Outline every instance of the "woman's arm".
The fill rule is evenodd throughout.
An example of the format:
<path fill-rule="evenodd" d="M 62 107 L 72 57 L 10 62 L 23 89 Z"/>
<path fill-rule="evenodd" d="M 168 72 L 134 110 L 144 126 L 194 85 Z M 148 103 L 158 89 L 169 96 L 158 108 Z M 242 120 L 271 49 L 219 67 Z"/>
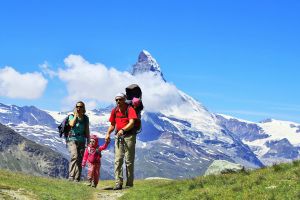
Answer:
<path fill-rule="evenodd" d="M 72 120 L 69 121 L 69 124 L 72 128 L 73 127 L 75 126 L 78 115 L 77 110 L 76 112 L 76 108 L 74 111 L 74 115 Z"/>
<path fill-rule="evenodd" d="M 88 157 L 88 150 L 86 147 L 84 154 L 82 162 L 82 167 L 85 167 Z"/>

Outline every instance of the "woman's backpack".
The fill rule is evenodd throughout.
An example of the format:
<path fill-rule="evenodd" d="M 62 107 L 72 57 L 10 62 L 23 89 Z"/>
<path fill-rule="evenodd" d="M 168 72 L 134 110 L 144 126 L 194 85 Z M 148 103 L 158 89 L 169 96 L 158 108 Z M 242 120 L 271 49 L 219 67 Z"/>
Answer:
<path fill-rule="evenodd" d="M 69 124 L 69 114 L 67 117 L 63 119 L 63 121 L 59 124 L 58 129 L 59 135 L 60 137 L 64 136 L 65 140 L 69 135 L 69 133 L 71 129 L 71 126 Z"/>
<path fill-rule="evenodd" d="M 61 138 L 63 135 L 66 140 L 69 136 L 71 130 L 71 126 L 69 124 L 69 116 L 73 116 L 75 115 L 71 114 L 69 115 L 65 118 L 63 120 L 59 125 L 58 127 L 59 137 Z M 85 114 L 84 116 L 84 121 L 85 125 L 88 125 L 88 118 Z"/>

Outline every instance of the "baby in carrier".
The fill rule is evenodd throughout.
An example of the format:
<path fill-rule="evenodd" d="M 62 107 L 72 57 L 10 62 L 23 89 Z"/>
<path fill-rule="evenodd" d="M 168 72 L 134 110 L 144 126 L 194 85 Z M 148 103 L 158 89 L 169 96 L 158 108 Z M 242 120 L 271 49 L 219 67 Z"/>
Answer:
<path fill-rule="evenodd" d="M 98 183 L 100 175 L 101 159 L 101 151 L 106 149 L 109 143 L 110 142 L 107 142 L 103 145 L 99 147 L 98 144 L 98 139 L 96 135 L 91 135 L 90 138 L 90 142 L 85 150 L 82 162 L 82 167 L 85 167 L 87 163 L 88 167 L 88 173 L 87 177 L 89 182 L 88 185 L 94 187 L 96 187 Z"/>
<path fill-rule="evenodd" d="M 140 103 L 141 105 L 141 100 L 138 98 L 134 97 L 132 100 L 132 105 L 135 110 L 139 109 Z M 139 119 L 141 118 L 141 114 L 140 111 L 135 113 L 137 114 Z"/>

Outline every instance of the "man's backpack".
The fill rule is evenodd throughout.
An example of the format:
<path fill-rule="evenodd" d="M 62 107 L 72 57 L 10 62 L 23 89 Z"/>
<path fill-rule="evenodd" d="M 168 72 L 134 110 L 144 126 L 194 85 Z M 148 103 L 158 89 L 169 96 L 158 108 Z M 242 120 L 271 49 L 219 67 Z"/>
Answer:
<path fill-rule="evenodd" d="M 138 117 L 135 121 L 134 123 L 134 127 L 130 130 L 129 131 L 129 132 L 134 131 L 136 134 L 141 132 L 142 128 L 141 123 L 141 117 L 139 116 L 142 116 L 137 114 L 137 118 Z M 114 108 L 114 116 L 117 118 L 128 118 L 128 111 L 130 107 L 134 108 L 130 105 L 128 105 L 127 110 L 126 108 L 125 115 L 123 116 L 117 116 L 116 113 L 118 109 L 118 106 Z"/>
<path fill-rule="evenodd" d="M 135 126 L 134 127 L 137 132 L 137 133 L 141 132 L 142 128 L 141 121 L 141 111 L 142 111 L 144 107 L 142 101 L 142 92 L 140 87 L 136 84 L 132 84 L 125 88 L 126 92 L 126 94 L 127 98 L 126 103 L 133 107 L 136 113 L 138 118 L 135 122 Z M 133 98 L 138 98 L 140 101 L 139 105 L 136 107 L 133 106 L 132 102 Z M 127 115 L 127 110 L 126 112 L 126 117 Z"/>
<path fill-rule="evenodd" d="M 59 124 L 58 129 L 59 135 L 60 137 L 64 136 L 65 140 L 69 135 L 69 133 L 71 129 L 71 126 L 69 124 L 69 114 L 67 117 L 63 119 L 63 121 Z"/>

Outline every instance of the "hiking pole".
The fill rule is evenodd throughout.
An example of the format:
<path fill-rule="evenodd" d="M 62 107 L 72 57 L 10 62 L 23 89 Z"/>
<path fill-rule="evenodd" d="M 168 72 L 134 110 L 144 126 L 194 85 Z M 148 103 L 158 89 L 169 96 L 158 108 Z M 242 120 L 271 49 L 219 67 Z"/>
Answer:
<path fill-rule="evenodd" d="M 122 135 L 123 136 L 118 136 L 117 138 L 118 142 L 117 143 L 119 149 L 119 144 L 121 143 L 122 144 L 124 140 L 124 136 Z"/>

